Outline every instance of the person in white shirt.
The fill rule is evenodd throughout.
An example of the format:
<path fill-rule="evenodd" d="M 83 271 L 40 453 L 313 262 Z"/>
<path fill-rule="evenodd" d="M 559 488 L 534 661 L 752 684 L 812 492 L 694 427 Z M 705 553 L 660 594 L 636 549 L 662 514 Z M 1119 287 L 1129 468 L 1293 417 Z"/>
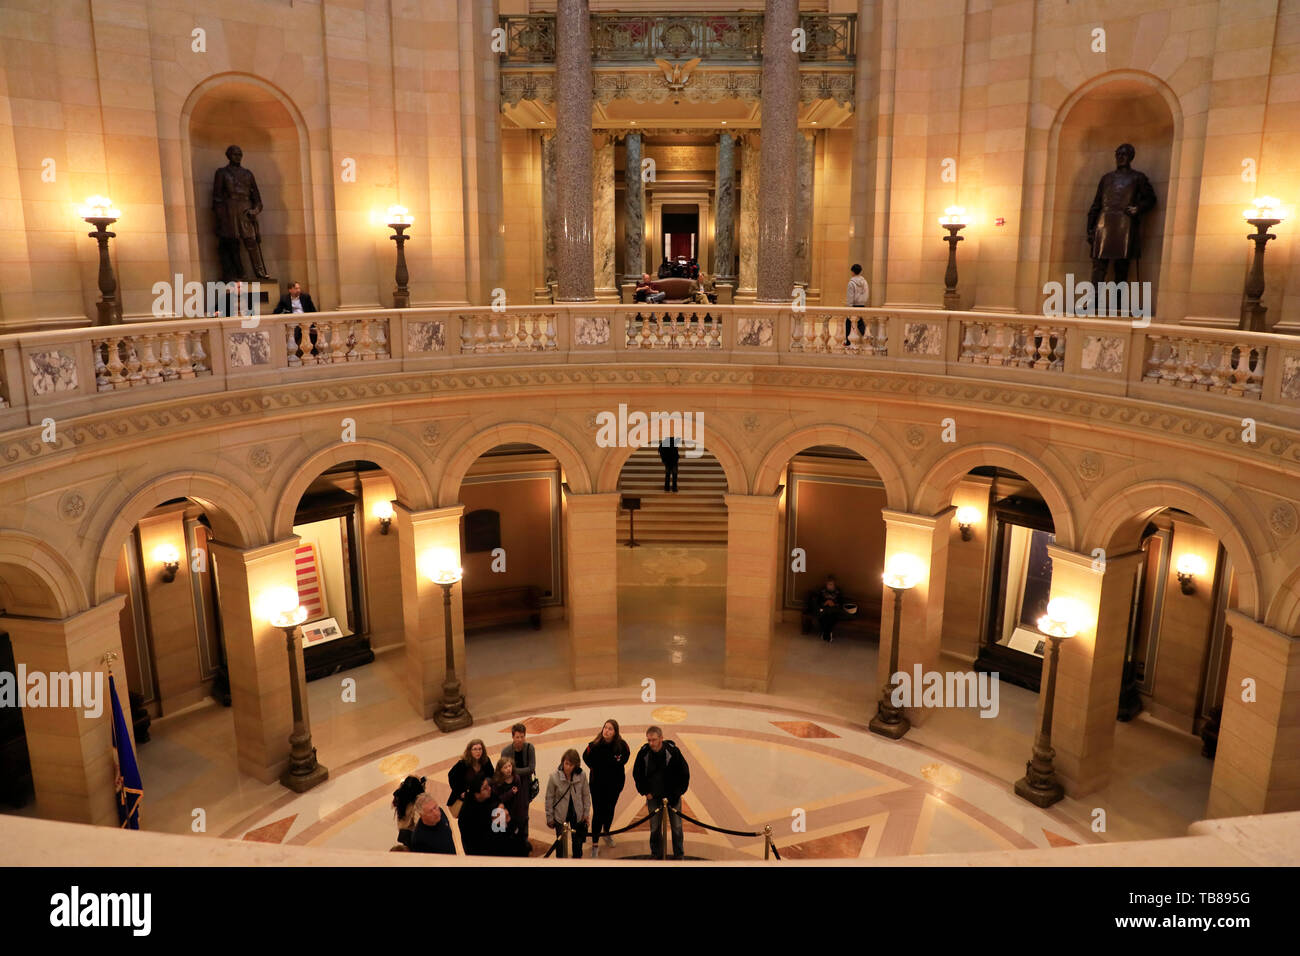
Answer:
<path fill-rule="evenodd" d="M 862 266 L 855 263 L 851 268 L 852 275 L 848 283 L 846 294 L 846 307 L 862 308 L 868 306 L 869 296 L 869 287 L 867 281 L 862 275 Z M 852 320 L 846 319 L 845 343 L 847 346 L 852 326 Z M 865 320 L 859 319 L 857 323 L 860 335 L 865 335 Z"/>

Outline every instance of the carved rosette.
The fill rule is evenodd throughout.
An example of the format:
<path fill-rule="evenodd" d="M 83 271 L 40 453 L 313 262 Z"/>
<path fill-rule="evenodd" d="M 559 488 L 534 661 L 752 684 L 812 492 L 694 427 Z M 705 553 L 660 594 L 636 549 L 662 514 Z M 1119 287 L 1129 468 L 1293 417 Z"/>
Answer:
<path fill-rule="evenodd" d="M 58 512 L 61 518 L 68 521 L 75 521 L 80 519 L 86 511 L 86 502 L 83 495 L 78 491 L 73 490 L 64 493 L 58 503 Z"/>
<path fill-rule="evenodd" d="M 1269 525 L 1272 532 L 1279 537 L 1288 537 L 1294 534 L 1297 528 L 1297 513 L 1295 507 L 1289 502 L 1281 501 L 1274 506 L 1269 515 Z"/>
<path fill-rule="evenodd" d="M 248 454 L 247 459 L 249 467 L 254 471 L 263 472 L 267 471 L 271 466 L 273 462 L 273 457 L 269 449 L 263 445 L 258 445 L 251 449 Z"/>
<path fill-rule="evenodd" d="M 438 444 L 440 440 L 440 429 L 437 423 L 430 422 L 425 425 L 421 432 L 420 439 L 427 447 L 432 447 Z"/>
<path fill-rule="evenodd" d="M 1100 456 L 1092 452 L 1083 454 L 1077 465 L 1077 472 L 1082 479 L 1089 482 L 1096 481 L 1103 473 L 1103 463 Z"/>
<path fill-rule="evenodd" d="M 905 439 L 908 445 L 914 449 L 919 449 L 925 442 L 925 435 L 923 430 L 919 426 L 913 425 L 907 428 L 905 434 Z"/>

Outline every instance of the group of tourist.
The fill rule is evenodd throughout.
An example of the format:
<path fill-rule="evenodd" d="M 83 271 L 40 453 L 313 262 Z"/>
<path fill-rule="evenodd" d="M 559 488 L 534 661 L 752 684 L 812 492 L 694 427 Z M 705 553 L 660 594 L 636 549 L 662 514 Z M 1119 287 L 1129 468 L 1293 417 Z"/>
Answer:
<path fill-rule="evenodd" d="M 449 797 L 445 811 L 425 789 L 426 777 L 407 776 L 394 793 L 392 804 L 398 823 L 398 848 L 419 852 L 455 854 L 448 814 L 456 820 L 466 855 L 527 856 L 533 851 L 529 838 L 529 805 L 541 792 L 534 745 L 528 742 L 526 725 L 516 723 L 495 767 L 481 739 L 473 739 L 448 774 Z M 665 798 L 674 811 L 680 811 L 681 798 L 689 787 L 689 765 L 679 749 L 656 725 L 646 729 L 646 742 L 632 760 L 630 745 L 622 738 L 618 721 L 610 718 L 580 756 L 576 749 L 567 749 L 546 782 L 544 802 L 546 825 L 559 836 L 567 822 L 571 830 L 572 856 L 579 859 L 588 836 L 592 842 L 592 857 L 598 856 L 602 838 L 606 847 L 614 847 L 611 830 L 616 804 L 626 784 L 626 768 L 631 762 L 635 789 L 645 799 L 650 818 L 650 851 L 656 859 L 663 853 L 661 816 Z M 683 859 L 683 835 L 679 812 L 669 813 L 674 859 Z"/>

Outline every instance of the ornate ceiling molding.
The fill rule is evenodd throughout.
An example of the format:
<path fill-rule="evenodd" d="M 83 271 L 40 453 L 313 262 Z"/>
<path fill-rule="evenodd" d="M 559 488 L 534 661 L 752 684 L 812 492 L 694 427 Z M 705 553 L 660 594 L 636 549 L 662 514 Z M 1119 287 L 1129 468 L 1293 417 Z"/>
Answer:
<path fill-rule="evenodd" d="M 593 100 L 604 107 L 616 100 L 625 99 L 637 103 L 660 103 L 684 101 L 690 103 L 717 103 L 731 98 L 754 104 L 761 99 L 761 72 L 757 70 L 701 70 L 694 71 L 684 86 L 674 89 L 660 70 L 636 70 L 596 71 L 593 76 Z M 852 110 L 854 103 L 855 75 L 847 70 L 807 69 L 800 72 L 800 102 L 805 105 L 828 99 L 840 106 Z M 500 101 L 502 106 L 517 107 L 523 100 L 552 105 L 555 101 L 554 73 L 550 71 L 529 71 L 502 70 L 500 81 Z"/>

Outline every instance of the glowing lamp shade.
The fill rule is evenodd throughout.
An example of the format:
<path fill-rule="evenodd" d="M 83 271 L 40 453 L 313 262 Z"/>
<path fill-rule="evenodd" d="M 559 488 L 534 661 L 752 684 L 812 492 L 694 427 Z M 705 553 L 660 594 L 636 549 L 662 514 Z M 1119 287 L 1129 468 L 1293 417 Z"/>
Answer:
<path fill-rule="evenodd" d="M 457 562 L 457 557 L 455 553 L 449 550 L 432 549 L 423 553 L 417 561 L 417 566 L 420 573 L 433 582 L 442 585 L 450 585 L 459 582 L 463 575 L 463 570 Z"/>
<path fill-rule="evenodd" d="M 78 214 L 84 219 L 120 219 L 120 212 L 108 197 L 97 195 L 88 197 L 83 204 L 78 207 Z"/>
<path fill-rule="evenodd" d="M 389 206 L 386 213 L 387 218 L 387 222 L 390 226 L 403 225 L 410 226 L 413 222 L 413 218 L 406 207 L 399 205 Z"/>
<path fill-rule="evenodd" d="M 292 587 L 277 587 L 264 592 L 258 602 L 257 607 L 259 615 L 273 626 L 283 628 L 296 626 L 306 620 L 309 611 L 300 604 L 297 590 Z"/>
<path fill-rule="evenodd" d="M 1263 196 L 1255 199 L 1252 206 L 1243 211 L 1243 218 L 1248 221 L 1255 219 L 1271 219 L 1279 222 L 1287 219 L 1287 212 L 1278 198 L 1269 196 Z"/>
<path fill-rule="evenodd" d="M 1178 574 L 1196 576 L 1205 574 L 1207 570 L 1207 563 L 1201 556 L 1191 553 L 1185 553 L 1178 558 L 1176 568 Z"/>
<path fill-rule="evenodd" d="M 910 589 L 919 583 L 925 572 L 925 568 L 920 559 L 910 554 L 900 552 L 894 554 L 887 560 L 882 578 L 886 586 L 896 589 L 905 590 Z"/>
<path fill-rule="evenodd" d="M 1051 599 L 1048 604 L 1046 614 L 1038 619 L 1038 629 L 1046 635 L 1062 638 L 1071 638 L 1077 635 L 1086 622 L 1087 614 L 1083 606 L 1076 600 L 1064 597 Z"/>
<path fill-rule="evenodd" d="M 960 526 L 971 526 L 980 523 L 983 513 L 980 509 L 973 506 L 965 506 L 958 508 L 955 518 Z"/>
<path fill-rule="evenodd" d="M 950 206 L 945 209 L 945 214 L 938 219 L 941 226 L 952 225 L 966 225 L 966 211 L 964 207 L 958 206 Z"/>
<path fill-rule="evenodd" d="M 386 500 L 376 501 L 372 508 L 372 514 L 376 519 L 383 520 L 391 520 L 394 516 L 394 510 L 391 501 Z"/>
<path fill-rule="evenodd" d="M 180 554 L 177 548 L 171 544 L 161 544 L 154 548 L 152 555 L 153 560 L 161 565 L 178 564 L 180 559 Z"/>

